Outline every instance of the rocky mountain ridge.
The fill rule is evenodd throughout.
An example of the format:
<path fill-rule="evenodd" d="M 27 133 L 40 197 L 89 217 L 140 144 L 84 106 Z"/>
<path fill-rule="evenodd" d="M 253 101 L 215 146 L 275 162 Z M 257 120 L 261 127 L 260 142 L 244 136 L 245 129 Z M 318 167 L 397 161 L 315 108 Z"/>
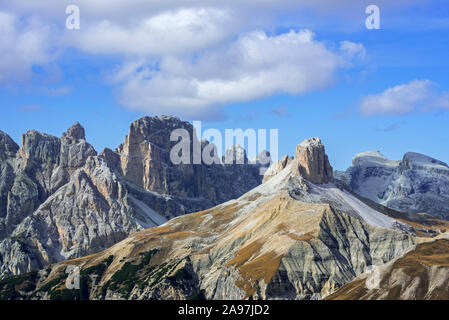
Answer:
<path fill-rule="evenodd" d="M 178 127 L 193 131 L 192 125 L 173 117 L 144 117 L 132 123 L 124 143 L 115 150 L 105 149 L 99 155 L 85 139 L 84 128 L 77 122 L 59 138 L 35 131 L 30 131 L 23 135 L 20 148 L 6 133 L 0 132 L 0 278 L 18 274 L 41 268 L 48 264 L 97 252 L 111 246 L 136 231 L 159 225 L 176 216 L 205 209 L 237 197 L 261 183 L 262 177 L 259 172 L 261 164 L 229 165 L 220 164 L 208 165 L 173 165 L 167 155 L 175 142 L 170 141 L 170 132 Z"/>
<path fill-rule="evenodd" d="M 349 190 L 357 194 L 390 208 L 407 213 L 426 213 L 440 219 L 449 219 L 449 166 L 443 162 L 421 154 L 409 152 L 405 154 L 402 160 L 398 161 L 389 160 L 379 152 L 370 151 L 356 155 L 353 160 L 353 165 L 344 172 L 336 172 L 336 179 L 346 185 Z"/>
<path fill-rule="evenodd" d="M 312 150 L 297 153 L 294 159 L 284 158 L 267 170 L 267 175 L 263 183 L 235 200 L 231 200 L 207 210 L 177 217 L 158 227 L 140 231 L 104 251 L 82 258 L 61 262 L 41 271 L 27 274 L 15 280 L 0 282 L 0 294 L 5 298 L 38 299 L 231 299 L 257 298 L 270 299 L 320 299 L 333 293 L 339 288 L 365 272 L 366 268 L 373 265 L 381 265 L 399 256 L 420 240 L 415 231 L 416 221 L 403 219 L 399 220 L 389 215 L 392 211 L 379 211 L 328 180 L 332 180 L 328 163 L 321 161 L 316 165 L 311 159 L 326 159 L 324 147 L 319 140 L 307 140 L 302 145 L 309 145 Z M 70 290 L 65 287 L 67 265 L 77 265 L 81 270 L 81 290 Z M 314 183 L 304 177 L 303 172 L 313 179 L 320 176 L 321 183 Z"/>

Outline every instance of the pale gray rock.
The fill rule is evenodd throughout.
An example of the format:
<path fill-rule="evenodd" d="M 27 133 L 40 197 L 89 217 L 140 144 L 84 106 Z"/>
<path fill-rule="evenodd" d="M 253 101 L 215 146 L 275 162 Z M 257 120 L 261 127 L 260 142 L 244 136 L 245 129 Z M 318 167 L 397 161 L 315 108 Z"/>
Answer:
<path fill-rule="evenodd" d="M 76 258 L 105 249 L 137 231 L 162 224 L 169 219 L 188 213 L 203 210 L 241 195 L 262 182 L 258 164 L 231 165 L 217 164 L 173 164 L 169 158 L 170 149 L 177 143 L 169 140 L 172 130 L 183 128 L 193 133 L 192 125 L 177 118 L 164 117 L 145 117 L 133 122 L 124 143 L 115 152 L 107 148 L 98 155 L 92 146 L 86 142 L 84 128 L 77 122 L 59 138 L 32 130 L 23 135 L 20 149 L 7 136 L 1 135 L 0 150 L 5 150 L 2 154 L 9 159 L 0 161 L 0 278 L 22 273 L 70 258 Z M 209 144 L 204 142 L 198 145 L 205 147 Z"/>
<path fill-rule="evenodd" d="M 11 158 L 15 157 L 16 154 L 19 148 L 19 147 L 11 138 L 11 137 L 4 132 L 0 130 L 0 160 L 6 160 L 6 158 Z"/>
<path fill-rule="evenodd" d="M 263 181 L 264 182 L 268 181 L 271 178 L 276 175 L 286 167 L 293 159 L 287 155 L 285 155 L 282 159 L 270 165 L 264 174 Z"/>
<path fill-rule="evenodd" d="M 388 207 L 405 213 L 427 213 L 438 218 L 449 219 L 449 167 L 443 162 L 421 154 L 409 152 L 405 154 L 402 160 L 396 161 L 389 160 L 379 152 L 370 151 L 356 155 L 353 160 L 353 165 L 344 172 L 337 172 L 337 179 L 347 186 L 351 191 L 364 197 Z"/>

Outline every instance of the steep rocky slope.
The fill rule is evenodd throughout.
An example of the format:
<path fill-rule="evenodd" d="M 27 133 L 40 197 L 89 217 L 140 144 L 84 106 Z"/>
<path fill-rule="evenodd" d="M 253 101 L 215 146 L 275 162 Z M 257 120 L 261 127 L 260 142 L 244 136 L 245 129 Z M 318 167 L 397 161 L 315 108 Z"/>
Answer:
<path fill-rule="evenodd" d="M 345 184 L 352 192 L 393 209 L 404 212 L 421 213 L 427 213 L 441 219 L 449 219 L 449 167 L 442 162 L 424 155 L 410 152 L 405 154 L 401 161 L 393 161 L 389 160 L 379 152 L 365 152 L 354 156 L 353 165 L 344 172 L 336 172 L 336 178 Z"/>
<path fill-rule="evenodd" d="M 449 239 L 440 238 L 432 241 L 418 244 L 404 254 L 390 262 L 379 267 L 378 271 L 364 274 L 344 286 L 336 292 L 326 298 L 339 300 L 343 299 L 357 300 L 355 299 L 368 300 L 395 300 L 399 299 L 404 300 L 449 300 Z"/>
<path fill-rule="evenodd" d="M 399 221 L 381 212 L 333 184 L 330 166 L 320 140 L 315 138 L 304 141 L 293 159 L 289 161 L 284 159 L 268 170 L 269 176 L 264 183 L 240 197 L 207 210 L 177 217 L 158 227 L 138 232 L 104 251 L 85 257 L 56 264 L 43 270 L 0 282 L 2 298 L 47 299 L 175 299 L 196 298 L 219 299 L 240 299 L 249 297 L 271 299 L 317 299 L 327 296 L 365 271 L 368 266 L 384 264 L 400 255 L 417 242 L 412 221 Z M 66 289 L 66 268 L 69 264 L 79 266 L 81 270 L 80 290 Z M 313 183 L 305 178 L 303 172 L 313 179 L 319 176 L 322 183 Z"/>
<path fill-rule="evenodd" d="M 84 130 L 78 122 L 59 138 L 32 130 L 23 135 L 21 147 L 17 146 L 9 136 L 0 131 L 0 278 L 22 273 L 66 259 L 79 257 L 106 249 L 136 231 L 160 225 L 176 216 L 209 208 L 217 204 L 239 196 L 259 184 L 262 179 L 259 164 L 231 165 L 218 164 L 210 165 L 199 164 L 173 165 L 168 155 L 175 142 L 170 142 L 170 132 L 178 127 L 193 131 L 192 125 L 173 117 L 144 117 L 132 123 L 124 143 L 115 151 L 106 148 L 98 155 L 91 145 L 86 142 Z"/>

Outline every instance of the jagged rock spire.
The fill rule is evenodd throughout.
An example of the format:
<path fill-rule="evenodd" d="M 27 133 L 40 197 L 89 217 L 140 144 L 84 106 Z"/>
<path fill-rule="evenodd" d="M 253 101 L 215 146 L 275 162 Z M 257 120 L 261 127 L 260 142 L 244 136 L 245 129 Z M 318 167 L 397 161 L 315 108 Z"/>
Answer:
<path fill-rule="evenodd" d="M 0 159 L 3 153 L 5 155 L 8 157 L 14 157 L 19 148 L 19 147 L 11 138 L 11 137 L 4 132 L 0 130 Z"/>
<path fill-rule="evenodd" d="M 328 160 L 328 157 L 325 152 L 325 148 L 320 139 L 315 137 L 307 139 L 297 146 L 296 151 L 295 158 L 299 163 L 299 171 L 303 177 L 313 183 L 327 183 L 333 181 L 333 169 Z"/>
<path fill-rule="evenodd" d="M 85 131 L 84 129 L 79 122 L 75 122 L 67 131 L 68 132 L 64 133 L 64 136 L 77 140 L 85 140 Z"/>

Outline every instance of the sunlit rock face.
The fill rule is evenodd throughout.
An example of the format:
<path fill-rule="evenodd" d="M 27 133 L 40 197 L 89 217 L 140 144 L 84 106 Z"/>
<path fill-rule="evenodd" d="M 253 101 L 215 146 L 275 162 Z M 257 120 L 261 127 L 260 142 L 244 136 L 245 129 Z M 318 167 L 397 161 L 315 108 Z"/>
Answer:
<path fill-rule="evenodd" d="M 299 163 L 299 171 L 306 179 L 314 183 L 327 183 L 333 181 L 333 169 L 329 162 L 328 157 L 325 152 L 325 148 L 320 139 L 318 138 L 309 138 L 298 145 L 296 149 L 295 158 Z"/>

